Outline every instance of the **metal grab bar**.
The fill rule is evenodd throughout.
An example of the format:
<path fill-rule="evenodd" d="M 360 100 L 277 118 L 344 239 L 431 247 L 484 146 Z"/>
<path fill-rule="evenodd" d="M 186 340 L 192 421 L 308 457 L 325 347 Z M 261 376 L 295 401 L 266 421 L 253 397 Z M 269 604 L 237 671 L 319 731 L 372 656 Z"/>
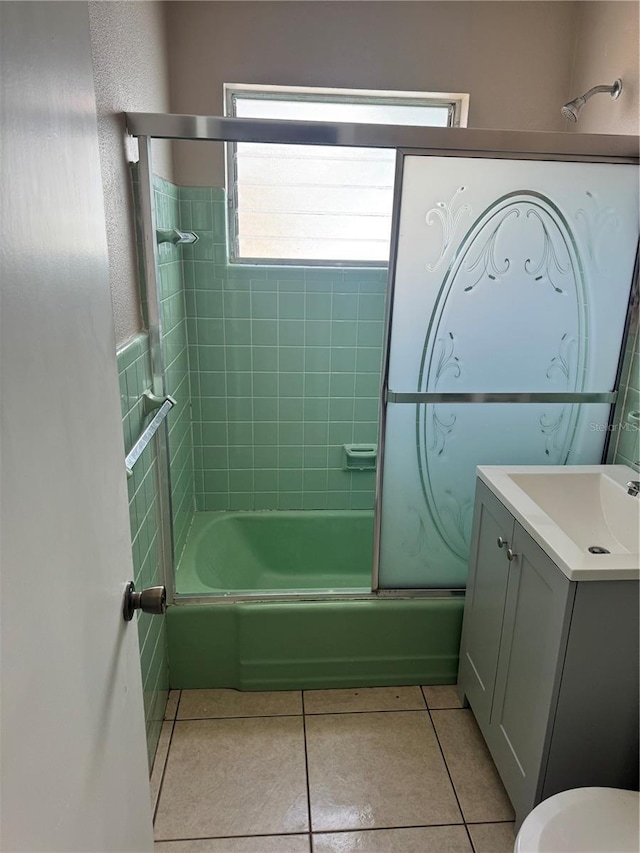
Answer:
<path fill-rule="evenodd" d="M 573 404 L 586 403 L 615 403 L 618 391 L 602 392 L 474 392 L 459 393 L 455 392 L 410 392 L 404 393 L 387 390 L 385 395 L 386 403 L 412 403 L 416 404 L 429 403 L 448 403 L 452 404 L 463 403 L 569 403 Z"/>
<path fill-rule="evenodd" d="M 125 462 L 127 477 L 132 476 L 133 471 L 133 467 L 146 448 L 171 409 L 176 405 L 176 400 L 168 395 L 162 402 L 155 415 L 143 431 L 125 458 Z"/>

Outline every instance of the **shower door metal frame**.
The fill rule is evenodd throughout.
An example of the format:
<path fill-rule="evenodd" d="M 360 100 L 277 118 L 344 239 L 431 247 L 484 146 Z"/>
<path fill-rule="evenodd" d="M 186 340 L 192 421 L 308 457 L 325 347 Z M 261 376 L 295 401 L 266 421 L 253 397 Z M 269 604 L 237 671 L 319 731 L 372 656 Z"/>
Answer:
<path fill-rule="evenodd" d="M 635 136 L 565 133 L 550 133 L 473 129 L 272 120 L 130 112 L 125 114 L 127 133 L 139 139 L 140 211 L 154 394 L 166 393 L 158 285 L 151 143 L 152 138 L 197 141 L 244 142 L 382 148 L 396 149 L 396 166 L 383 353 L 382 386 L 379 416 L 379 449 L 374 516 L 374 540 L 371 593 L 349 593 L 339 596 L 340 600 L 385 597 L 397 598 L 461 596 L 463 589 L 379 589 L 379 556 L 383 477 L 383 465 L 387 403 L 393 401 L 386 394 L 388 371 L 394 272 L 397 258 L 397 239 L 404 158 L 410 155 L 559 161 L 639 165 L 640 161 L 640 138 Z M 166 427 L 157 434 L 160 487 L 160 506 L 163 565 L 168 604 L 175 600 L 175 560 L 173 540 L 168 432 Z M 256 600 L 331 600 L 336 594 L 258 594 L 245 595 L 180 595 L 179 604 L 190 604 Z M 573 402 L 615 402 L 632 317 L 633 295 L 637 288 L 637 262 L 636 258 L 636 282 L 632 287 L 614 390 L 604 395 L 558 395 L 553 398 L 558 402 L 570 396 Z M 463 402 L 539 402 L 538 395 L 474 395 L 465 395 Z M 433 395 L 410 395 L 414 403 L 432 401 Z M 608 430 L 603 455 L 605 459 L 611 434 Z"/>

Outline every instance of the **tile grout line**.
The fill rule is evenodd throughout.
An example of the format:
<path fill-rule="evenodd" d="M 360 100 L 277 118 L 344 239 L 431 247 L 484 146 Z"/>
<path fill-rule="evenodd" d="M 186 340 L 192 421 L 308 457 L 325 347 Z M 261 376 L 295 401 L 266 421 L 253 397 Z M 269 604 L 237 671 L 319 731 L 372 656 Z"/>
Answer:
<path fill-rule="evenodd" d="M 310 853 L 313 853 L 313 841 L 312 830 L 311 807 L 310 786 L 309 775 L 309 764 L 307 744 L 306 719 L 305 709 L 304 690 L 300 691 L 302 711 L 303 736 L 304 748 L 305 770 L 306 791 L 307 799 L 307 809 L 308 829 L 307 833 L 308 837 Z"/>
<path fill-rule="evenodd" d="M 154 829 L 165 778 L 166 770 L 168 765 L 177 718 L 180 703 L 182 699 L 182 690 L 180 690 L 173 718 L 171 721 L 171 732 L 162 770 L 160 782 L 153 811 L 153 823 Z"/>
<path fill-rule="evenodd" d="M 420 688 L 425 701 L 429 718 L 444 765 L 458 806 L 463 823 L 472 851 L 476 850 L 468 828 L 463 809 L 452 777 L 446 759 L 433 719 L 422 685 Z"/>

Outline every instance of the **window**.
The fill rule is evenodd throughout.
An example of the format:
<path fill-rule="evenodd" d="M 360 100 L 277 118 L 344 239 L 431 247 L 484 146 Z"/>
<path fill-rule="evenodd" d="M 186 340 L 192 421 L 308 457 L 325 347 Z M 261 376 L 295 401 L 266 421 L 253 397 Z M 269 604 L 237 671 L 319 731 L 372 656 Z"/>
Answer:
<path fill-rule="evenodd" d="M 339 266 L 384 266 L 388 263 L 395 163 L 395 149 L 243 143 L 227 144 L 227 188 L 230 208 L 229 239 L 231 262 Z M 347 122 L 447 127 L 465 125 L 469 95 L 225 84 L 225 114 L 229 116 L 289 120 Z"/>

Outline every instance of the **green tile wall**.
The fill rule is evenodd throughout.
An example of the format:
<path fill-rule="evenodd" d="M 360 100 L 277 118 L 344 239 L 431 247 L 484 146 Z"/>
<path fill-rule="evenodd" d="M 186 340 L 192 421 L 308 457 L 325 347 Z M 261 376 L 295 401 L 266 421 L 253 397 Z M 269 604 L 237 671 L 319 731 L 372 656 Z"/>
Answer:
<path fill-rule="evenodd" d="M 158 489 L 155 442 L 151 442 L 133 468 L 133 476 L 128 479 L 129 509 L 135 586 L 139 589 L 163 583 L 160 547 Z M 137 612 L 149 764 L 151 768 L 161 728 L 168 690 L 168 664 L 165 617 L 154 617 Z M 117 353 L 125 453 L 129 451 L 137 439 L 146 420 L 143 416 L 141 394 L 150 388 L 151 378 L 148 335 L 139 334 Z"/>
<path fill-rule="evenodd" d="M 191 376 L 196 509 L 372 509 L 375 473 L 342 471 L 342 444 L 377 441 L 386 270 L 226 265 L 225 194 L 220 188 L 180 188 L 180 226 L 196 232 L 200 239 L 195 245 L 182 247 Z"/>
<path fill-rule="evenodd" d="M 637 329 L 635 335 L 631 337 L 630 346 L 633 352 L 630 371 L 627 384 L 621 387 L 621 395 L 623 395 L 622 411 L 614 449 L 613 458 L 615 463 L 629 465 L 640 471 L 640 433 L 638 421 L 634 419 L 628 419 L 631 413 L 638 413 L 640 409 L 640 336 Z"/>

